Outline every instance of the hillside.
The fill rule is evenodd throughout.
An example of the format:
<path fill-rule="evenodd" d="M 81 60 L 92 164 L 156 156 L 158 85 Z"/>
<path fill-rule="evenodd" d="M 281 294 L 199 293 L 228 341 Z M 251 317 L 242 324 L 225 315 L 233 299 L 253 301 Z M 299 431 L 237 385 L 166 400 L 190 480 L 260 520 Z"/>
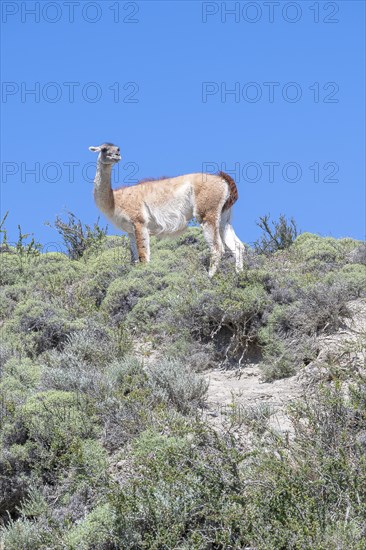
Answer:
<path fill-rule="evenodd" d="M 75 260 L 62 253 L 39 253 L 36 246 L 22 244 L 1 248 L 0 438 L 0 509 L 3 545 L 7 549 L 240 549 L 366 549 L 366 325 L 366 247 L 358 241 L 302 233 L 288 249 L 263 255 L 247 247 L 244 273 L 236 274 L 228 258 L 212 281 L 207 277 L 208 251 L 198 228 L 190 228 L 180 239 L 152 241 L 152 262 L 132 267 L 126 238 L 98 236 Z"/>

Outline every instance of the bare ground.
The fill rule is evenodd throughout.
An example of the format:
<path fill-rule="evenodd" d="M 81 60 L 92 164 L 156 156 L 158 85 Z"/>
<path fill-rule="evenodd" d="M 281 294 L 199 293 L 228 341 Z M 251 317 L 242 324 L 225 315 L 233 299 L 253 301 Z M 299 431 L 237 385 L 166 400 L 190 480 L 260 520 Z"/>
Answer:
<path fill-rule="evenodd" d="M 284 434 L 292 435 L 292 427 L 287 411 L 289 403 L 308 392 L 314 384 L 331 379 L 330 369 L 335 365 L 346 372 L 348 368 L 364 371 L 366 366 L 366 300 L 359 299 L 348 303 L 350 318 L 345 318 L 342 329 L 331 335 L 318 337 L 318 341 L 320 352 L 317 359 L 304 368 L 295 376 L 267 383 L 261 380 L 261 370 L 257 364 L 251 364 L 244 368 L 239 373 L 231 371 L 215 369 L 206 372 L 205 376 L 209 383 L 207 403 L 207 408 L 203 413 L 214 427 L 218 429 L 227 429 L 234 425 L 232 418 L 236 410 L 236 421 L 239 410 L 246 411 L 265 410 L 269 418 L 269 426 L 274 429 Z M 240 437 L 239 429 L 237 434 L 234 427 L 234 435 Z"/>

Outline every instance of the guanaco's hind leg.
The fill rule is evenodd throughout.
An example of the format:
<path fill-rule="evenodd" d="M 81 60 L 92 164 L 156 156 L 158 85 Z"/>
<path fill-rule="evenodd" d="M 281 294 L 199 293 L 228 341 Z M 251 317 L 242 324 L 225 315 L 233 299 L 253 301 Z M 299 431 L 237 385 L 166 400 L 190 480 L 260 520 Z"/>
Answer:
<path fill-rule="evenodd" d="M 213 277 L 219 265 L 223 249 L 223 246 L 220 235 L 219 224 L 218 222 L 204 221 L 200 224 L 203 230 L 204 237 L 210 249 L 211 255 L 209 271 L 209 278 Z"/>
<path fill-rule="evenodd" d="M 232 254 L 235 259 L 235 263 L 236 271 L 242 271 L 243 267 L 244 257 L 244 246 L 237 236 L 230 222 L 231 216 L 231 210 L 229 209 L 222 212 L 220 223 L 220 233 L 225 249 Z"/>

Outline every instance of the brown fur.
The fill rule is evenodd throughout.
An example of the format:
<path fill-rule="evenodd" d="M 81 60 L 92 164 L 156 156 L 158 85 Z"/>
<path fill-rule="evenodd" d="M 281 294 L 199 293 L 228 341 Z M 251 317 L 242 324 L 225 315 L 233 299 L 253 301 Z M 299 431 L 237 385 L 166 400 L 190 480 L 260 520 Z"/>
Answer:
<path fill-rule="evenodd" d="M 230 193 L 230 195 L 225 203 L 222 210 L 226 210 L 232 207 L 234 203 L 238 200 L 239 196 L 236 184 L 232 177 L 226 173 L 222 171 L 218 172 L 218 176 L 222 177 L 227 183 L 229 187 Z"/>
<path fill-rule="evenodd" d="M 146 245 L 143 233 L 143 224 L 137 223 L 135 225 L 135 235 L 139 256 L 139 261 L 145 264 L 148 260 L 148 255 L 146 247 Z"/>
<path fill-rule="evenodd" d="M 231 176 L 223 171 L 218 171 L 217 176 L 224 179 L 228 185 L 230 194 L 223 207 L 223 210 L 226 210 L 232 207 L 234 203 L 238 200 L 239 196 L 238 190 L 235 182 Z M 158 178 L 151 177 L 149 178 L 144 178 L 140 180 L 135 184 L 131 186 L 121 186 L 114 191 L 116 191 L 130 187 L 134 187 L 138 185 L 149 183 L 155 183 L 160 182 L 166 180 L 170 181 L 178 177 L 184 177 L 182 176 L 169 177 L 167 176 L 162 176 Z M 209 174 L 204 174 L 207 176 Z"/>

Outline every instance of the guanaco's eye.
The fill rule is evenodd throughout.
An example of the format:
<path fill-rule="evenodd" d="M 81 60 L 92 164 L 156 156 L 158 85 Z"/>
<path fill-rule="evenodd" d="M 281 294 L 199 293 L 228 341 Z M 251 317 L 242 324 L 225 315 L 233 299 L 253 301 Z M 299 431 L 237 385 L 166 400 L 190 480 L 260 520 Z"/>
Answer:
<path fill-rule="evenodd" d="M 103 147 L 102 146 L 101 151 L 105 153 L 106 151 L 107 153 L 108 148 L 107 147 Z"/>

